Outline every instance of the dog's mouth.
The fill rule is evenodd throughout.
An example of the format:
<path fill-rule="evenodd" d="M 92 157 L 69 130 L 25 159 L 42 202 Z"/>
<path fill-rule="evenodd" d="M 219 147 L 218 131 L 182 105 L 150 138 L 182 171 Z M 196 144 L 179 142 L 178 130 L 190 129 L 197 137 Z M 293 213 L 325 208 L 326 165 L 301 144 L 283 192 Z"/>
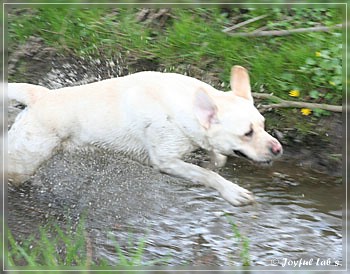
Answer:
<path fill-rule="evenodd" d="M 251 160 L 247 155 L 242 152 L 238 150 L 235 150 L 233 151 L 237 156 Z"/>
<path fill-rule="evenodd" d="M 261 165 L 270 165 L 272 161 L 273 160 L 257 161 L 252 159 L 242 152 L 238 150 L 233 150 L 234 154 L 239 157 L 244 158 L 250 161 L 251 162 Z"/>

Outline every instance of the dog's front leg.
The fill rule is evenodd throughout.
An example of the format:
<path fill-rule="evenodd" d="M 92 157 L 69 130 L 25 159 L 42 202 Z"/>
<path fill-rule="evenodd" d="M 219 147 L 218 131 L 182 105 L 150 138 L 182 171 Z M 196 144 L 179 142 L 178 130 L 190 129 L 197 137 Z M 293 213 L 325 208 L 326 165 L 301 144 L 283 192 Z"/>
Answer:
<path fill-rule="evenodd" d="M 162 172 L 189 180 L 196 183 L 200 183 L 206 186 L 211 187 L 217 190 L 225 200 L 236 206 L 238 206 L 250 203 L 254 201 L 254 197 L 251 192 L 225 179 L 218 174 L 214 172 L 189 163 L 187 163 L 179 159 L 171 159 L 173 160 L 163 161 L 157 164 L 157 166 Z"/>

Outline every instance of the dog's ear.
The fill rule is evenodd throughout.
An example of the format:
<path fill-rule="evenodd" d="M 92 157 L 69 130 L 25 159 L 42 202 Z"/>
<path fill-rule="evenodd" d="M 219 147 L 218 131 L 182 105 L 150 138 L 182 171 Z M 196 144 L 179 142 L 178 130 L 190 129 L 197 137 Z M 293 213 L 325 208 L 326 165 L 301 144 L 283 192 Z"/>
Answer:
<path fill-rule="evenodd" d="M 203 88 L 201 88 L 196 91 L 194 101 L 194 112 L 201 125 L 206 129 L 210 128 L 211 124 L 216 123 L 218 123 L 217 114 L 217 107 L 214 102 Z"/>
<path fill-rule="evenodd" d="M 235 95 L 242 97 L 252 102 L 253 102 L 253 98 L 251 94 L 251 92 L 250 81 L 248 72 L 244 67 L 240 66 L 233 66 L 231 70 L 231 77 L 230 81 L 231 89 Z"/>

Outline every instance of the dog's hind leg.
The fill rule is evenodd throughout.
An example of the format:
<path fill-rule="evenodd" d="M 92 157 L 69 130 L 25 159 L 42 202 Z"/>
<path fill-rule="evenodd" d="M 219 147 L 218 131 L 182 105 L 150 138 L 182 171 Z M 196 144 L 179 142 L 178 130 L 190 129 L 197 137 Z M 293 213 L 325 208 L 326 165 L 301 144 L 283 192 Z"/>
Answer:
<path fill-rule="evenodd" d="M 26 110 L 17 117 L 16 121 L 8 132 L 8 178 L 10 183 L 16 186 L 20 185 L 25 181 L 29 179 L 30 177 L 43 162 L 52 156 L 53 152 L 59 145 L 59 139 L 52 130 L 44 129 L 38 124 L 33 124 L 34 121 L 29 116 Z"/>

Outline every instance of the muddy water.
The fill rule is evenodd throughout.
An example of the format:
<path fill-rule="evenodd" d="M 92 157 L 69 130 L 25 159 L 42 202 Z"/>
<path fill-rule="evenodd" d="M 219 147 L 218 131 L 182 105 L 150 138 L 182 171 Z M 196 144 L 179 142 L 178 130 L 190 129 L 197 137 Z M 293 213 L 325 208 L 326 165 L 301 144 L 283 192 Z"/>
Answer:
<path fill-rule="evenodd" d="M 304 259 L 325 260 L 330 259 L 332 263 L 342 260 L 342 209 L 343 191 L 341 178 L 331 177 L 306 169 L 291 161 L 283 158 L 271 167 L 258 167 L 233 158 L 219 173 L 228 179 L 252 191 L 256 196 L 257 204 L 240 207 L 233 207 L 221 198 L 216 191 L 162 174 L 150 168 L 108 151 L 98 150 L 94 151 L 82 151 L 60 152 L 41 167 L 28 184 L 19 189 L 8 188 L 8 226 L 18 240 L 24 239 L 30 234 L 38 234 L 38 227 L 53 221 L 64 227 L 69 222 L 73 228 L 85 214 L 87 237 L 92 246 L 94 259 L 98 261 L 102 259 L 113 265 L 119 263 L 115 250 L 116 241 L 127 254 L 131 245 L 135 248 L 140 240 L 146 241 L 143 259 L 145 263 L 154 260 L 160 260 L 167 265 L 187 266 L 204 265 L 221 266 L 242 265 L 240 253 L 243 247 L 234 235 L 229 221 L 234 222 L 242 235 L 249 239 L 249 251 L 252 265 L 265 266 L 283 263 L 285 259 L 292 260 Z M 66 75 L 54 77 L 56 71 L 51 71 L 47 78 L 41 81 L 52 88 L 61 85 L 56 81 Z M 196 161 L 201 159 L 201 155 L 196 155 Z"/>

